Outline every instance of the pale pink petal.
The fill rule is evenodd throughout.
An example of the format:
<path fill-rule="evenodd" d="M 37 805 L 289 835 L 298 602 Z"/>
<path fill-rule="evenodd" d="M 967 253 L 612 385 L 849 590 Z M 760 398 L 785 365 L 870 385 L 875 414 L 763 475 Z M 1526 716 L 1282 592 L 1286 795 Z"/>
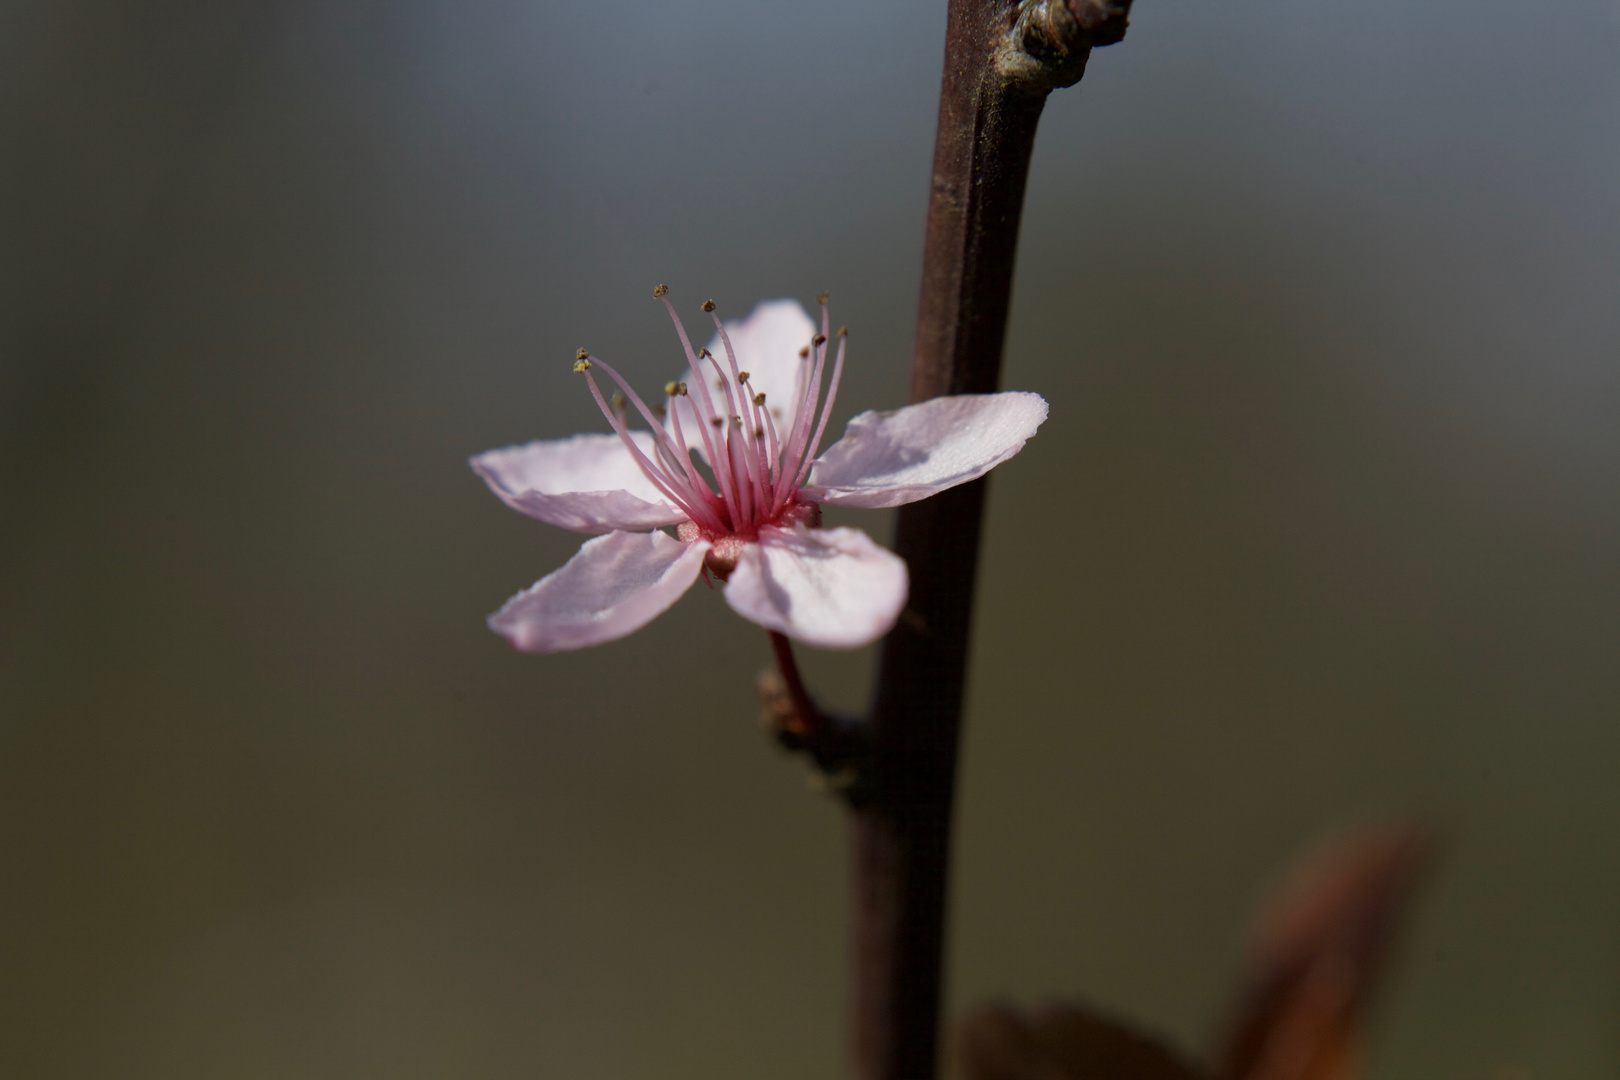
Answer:
<path fill-rule="evenodd" d="M 536 654 L 575 649 L 614 640 L 641 628 L 672 605 L 696 580 L 710 545 L 704 542 L 687 544 L 657 531 L 648 533 L 614 532 L 584 542 L 579 552 L 563 566 L 513 597 L 488 620 L 490 627 L 507 638 L 519 650 Z"/>
<path fill-rule="evenodd" d="M 643 530 L 684 522 L 687 515 L 668 502 L 642 472 L 617 435 L 581 434 L 568 439 L 539 441 L 489 451 L 468 459 L 471 466 L 506 505 L 553 525 L 584 533 L 605 533 L 616 529 Z M 654 456 L 653 441 L 649 432 L 633 431 L 631 436 L 650 461 Z"/>
<path fill-rule="evenodd" d="M 761 530 L 758 543 L 746 545 L 725 586 L 725 599 L 732 608 L 747 619 L 810 645 L 832 649 L 853 649 L 869 644 L 885 634 L 893 625 L 907 598 L 908 576 L 904 561 L 876 544 L 862 531 L 851 529 L 785 529 L 770 527 Z"/>
<path fill-rule="evenodd" d="M 812 468 L 804 493 L 807 498 L 824 504 L 863 508 L 891 507 L 913 502 L 981 476 L 1018 453 L 1048 415 L 1048 405 L 1037 393 L 1016 392 L 940 397 L 890 412 L 865 412 L 850 420 L 845 436 L 821 455 Z"/>
<path fill-rule="evenodd" d="M 725 323 L 741 371 L 749 372 L 749 388 L 767 395 L 766 405 L 779 434 L 790 430 L 812 363 L 800 358 L 799 350 L 807 347 L 819 328 L 795 299 L 760 301 L 748 317 Z M 701 438 L 696 433 L 696 408 L 701 408 L 695 381 L 697 377 L 689 368 L 682 378 L 689 385 L 688 397 L 674 399 L 688 444 L 703 455 Z M 707 369 L 705 385 L 717 410 L 723 410 L 724 392 L 718 389 L 713 369 Z M 707 346 L 729 377 L 729 367 L 719 335 L 715 334 Z"/>

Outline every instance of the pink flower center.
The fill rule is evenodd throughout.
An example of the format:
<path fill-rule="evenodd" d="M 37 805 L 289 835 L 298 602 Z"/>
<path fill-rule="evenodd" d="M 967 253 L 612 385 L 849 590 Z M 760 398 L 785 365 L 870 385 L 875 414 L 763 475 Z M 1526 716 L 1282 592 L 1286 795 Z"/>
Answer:
<path fill-rule="evenodd" d="M 709 532 L 694 522 L 688 521 L 680 524 L 676 531 L 677 537 L 687 543 L 704 540 L 710 543 L 710 550 L 705 558 L 705 568 L 724 582 L 735 568 L 745 546 L 757 540 L 757 534 L 745 535 L 733 533 L 715 534 Z M 803 526 L 818 529 L 821 524 L 821 510 L 818 504 L 806 501 L 794 501 L 787 506 L 771 524 L 783 527 Z"/>
<path fill-rule="evenodd" d="M 821 394 L 829 348 L 829 319 L 825 293 L 820 297 L 821 329 L 801 350 L 799 375 L 789 408 L 780 411 L 767 407 L 766 394 L 752 389 L 749 372 L 741 370 L 728 333 L 708 301 L 702 307 L 713 318 L 725 357 L 724 364 L 706 349 L 696 352 L 662 285 L 654 292 L 670 312 L 694 377 L 692 386 L 676 381 L 664 387 L 671 407 L 656 414 L 610 365 L 580 349 L 574 369 L 586 375 L 593 397 L 647 479 L 691 520 L 677 531 L 680 538 L 689 542 L 702 538 L 714 545 L 712 569 L 723 578 L 735 564 L 740 544 L 754 541 L 763 526 L 819 525 L 819 507 L 799 497 L 817 452 L 834 403 L 844 364 L 847 332 L 840 328 L 836 355 L 824 400 Z M 625 424 L 624 398 L 634 405 L 650 429 L 654 446 L 651 457 L 638 446 Z M 609 405 L 589 369 L 600 365 L 625 396 Z M 692 459 L 691 449 L 700 449 L 709 467 L 707 476 Z M 787 430 L 777 430 L 774 415 L 786 418 Z"/>

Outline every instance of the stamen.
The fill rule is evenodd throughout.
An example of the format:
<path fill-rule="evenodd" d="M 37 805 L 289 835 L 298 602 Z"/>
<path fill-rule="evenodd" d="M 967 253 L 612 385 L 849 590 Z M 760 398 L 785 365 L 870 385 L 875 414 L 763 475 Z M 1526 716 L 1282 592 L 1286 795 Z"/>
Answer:
<path fill-rule="evenodd" d="M 694 409 L 699 419 L 716 416 L 716 411 L 701 377 L 700 364 L 683 324 L 667 296 L 655 293 L 665 307 L 676 329 L 690 368 L 698 376 L 697 387 L 699 392 L 698 407 Z M 729 465 L 724 456 L 719 452 L 722 448 L 712 441 L 708 431 L 700 424 L 698 430 L 708 460 L 714 472 L 719 493 L 728 513 L 734 518 L 738 515 L 739 509 L 729 491 L 728 479 Z"/>
<path fill-rule="evenodd" d="M 794 489 L 794 478 L 798 473 L 815 415 L 820 393 L 820 385 L 826 357 L 826 349 L 819 346 L 814 349 L 815 361 L 803 391 L 793 428 L 784 447 L 784 468 L 777 478 L 773 501 L 777 509 L 786 504 Z M 827 318 L 823 308 L 823 322 Z"/>
<path fill-rule="evenodd" d="M 655 298 L 662 298 L 668 293 L 667 286 L 663 284 L 659 284 L 654 289 L 653 294 Z"/>
<path fill-rule="evenodd" d="M 717 532 L 729 532 L 737 514 L 723 487 L 717 482 L 713 490 L 703 475 L 695 467 L 684 436 L 680 413 L 678 409 L 672 412 L 674 437 L 679 448 L 682 460 L 688 467 L 688 472 L 696 489 L 700 492 L 707 508 L 710 512 L 713 523 L 710 528 Z M 702 431 L 700 425 L 700 432 L 707 442 L 707 432 Z M 716 478 L 720 475 L 716 469 Z"/>
<path fill-rule="evenodd" d="M 800 467 L 794 486 L 796 488 L 804 484 L 819 449 L 819 445 L 830 417 L 840 381 L 846 353 L 847 334 L 841 332 L 838 351 L 826 398 L 814 437 Z"/>
<path fill-rule="evenodd" d="M 741 428 L 745 445 L 746 459 L 749 466 L 748 475 L 755 489 L 751 501 L 757 503 L 763 512 L 768 502 L 774 502 L 774 492 L 767 498 L 767 487 L 774 489 L 774 484 L 768 474 L 768 468 L 763 448 L 750 437 L 751 429 L 760 426 L 756 407 L 750 408 L 745 403 L 738 410 L 750 412 L 751 422 L 749 427 Z M 710 313 L 724 349 L 733 378 L 738 382 L 738 398 L 747 398 L 741 390 L 747 379 L 746 373 L 740 372 L 735 350 L 730 340 L 728 331 L 717 315 Z M 736 417 L 741 427 L 741 416 Z M 730 401 L 729 388 L 727 392 Z"/>
<path fill-rule="evenodd" d="M 663 470 L 649 461 L 631 437 L 629 432 L 620 419 L 611 412 L 594 378 L 587 371 L 586 376 L 591 392 L 599 407 L 646 477 L 667 498 L 691 518 L 696 521 L 707 507 L 699 508 L 691 505 L 676 492 L 676 486 Z"/>
<path fill-rule="evenodd" d="M 575 370 L 587 373 L 593 362 L 604 368 L 652 426 L 658 464 L 648 461 L 622 429 L 626 397 L 616 393 L 610 409 L 592 380 L 593 393 L 609 418 L 616 409 L 620 423 L 615 425 L 649 479 L 705 529 L 749 535 L 781 513 L 809 476 L 833 411 L 847 353 L 847 327 L 838 327 L 839 346 L 826 387 L 821 384 L 830 358 L 829 321 L 826 292 L 817 297 L 821 310 L 820 329 L 799 352 L 802 365 L 786 407 L 794 413 L 788 428 L 778 431 L 776 421 L 786 415 L 781 404 L 769 408 L 767 394 L 751 385 L 752 373 L 741 370 L 727 327 L 716 314 L 713 300 L 704 301 L 700 308 L 712 317 L 726 358 L 724 366 L 709 348 L 695 350 L 662 285 L 653 291 L 669 312 L 697 382 L 692 419 L 709 421 L 698 428 L 715 481 L 714 490 L 694 466 L 685 439 L 678 402 L 657 410 L 657 417 L 612 368 L 580 350 Z M 662 387 L 666 398 L 690 397 L 687 383 L 672 381 Z M 700 367 L 707 360 L 718 394 L 707 387 Z M 667 430 L 658 418 L 672 419 Z"/>
<path fill-rule="evenodd" d="M 599 361 L 604 370 L 623 388 L 635 398 L 635 403 L 652 432 L 659 462 L 665 466 L 672 482 L 680 483 L 692 503 L 702 506 L 708 513 L 708 528 L 721 524 L 720 518 L 713 510 L 710 503 L 714 496 L 707 483 L 696 469 L 683 439 L 672 445 L 670 437 L 659 421 L 667 414 L 660 406 L 648 407 L 611 366 Z M 624 393 L 616 393 L 612 400 L 622 420 L 625 400 Z"/>
<path fill-rule="evenodd" d="M 709 361 L 718 379 L 718 386 L 724 392 L 727 412 L 734 415 L 739 407 L 731 389 L 731 385 L 720 368 L 717 359 L 705 349 L 704 354 Z M 755 482 L 751 470 L 745 469 L 740 475 L 735 470 L 729 450 L 726 456 L 731 473 L 730 480 L 739 510 L 743 507 L 744 502 L 742 490 L 745 484 Z M 729 446 L 730 432 L 721 437 Z M 735 363 L 733 358 L 732 366 L 735 371 Z M 747 518 L 747 512 L 743 511 L 744 517 Z"/>
<path fill-rule="evenodd" d="M 764 410 L 764 418 L 768 435 L 769 458 L 770 464 L 778 481 L 783 470 L 782 453 L 782 447 L 771 414 L 771 410 Z M 770 512 L 773 516 L 779 509 L 775 492 L 776 483 L 773 481 L 772 502 Z"/>
<path fill-rule="evenodd" d="M 681 465 L 674 453 L 662 440 L 655 440 L 654 447 L 659 461 L 669 474 L 678 477 L 682 470 Z"/>
<path fill-rule="evenodd" d="M 669 466 L 668 479 L 687 493 L 687 502 L 701 505 L 710 520 L 718 523 L 718 519 L 708 507 L 706 500 L 701 498 L 699 491 L 707 492 L 707 485 L 703 483 L 691 463 L 689 455 L 679 455 L 668 434 L 636 392 L 611 365 L 597 358 L 596 363 L 607 373 L 634 404 L 650 428 L 662 461 Z M 689 516 L 695 520 L 701 515 L 683 505 Z"/>
<path fill-rule="evenodd" d="M 680 409 L 671 409 L 669 416 L 672 422 L 673 434 L 679 453 L 680 459 L 695 489 L 701 492 L 705 502 L 711 504 L 716 498 L 714 493 L 692 463 L 690 452 L 684 437 L 680 416 Z M 673 383 L 679 393 L 684 394 L 684 383 Z"/>
<path fill-rule="evenodd" d="M 807 454 L 810 429 L 814 422 L 821 389 L 821 381 L 827 357 L 826 338 L 829 331 L 829 313 L 824 296 L 818 297 L 821 309 L 820 330 L 811 340 L 815 361 L 807 384 L 804 389 L 792 431 L 783 449 L 784 467 L 777 479 L 773 500 L 774 512 L 785 506 L 802 480 L 798 479 L 803 472 L 805 463 L 811 459 Z"/>
<path fill-rule="evenodd" d="M 752 479 L 748 452 L 741 440 L 731 438 L 728 430 L 727 444 L 728 452 L 732 457 L 734 475 L 743 474 L 747 479 Z M 741 483 L 738 488 L 743 517 L 739 525 L 757 525 L 754 509 L 754 483 Z M 732 417 L 733 423 L 740 423 L 740 417 Z M 738 457 L 742 458 L 740 471 L 737 462 Z"/>

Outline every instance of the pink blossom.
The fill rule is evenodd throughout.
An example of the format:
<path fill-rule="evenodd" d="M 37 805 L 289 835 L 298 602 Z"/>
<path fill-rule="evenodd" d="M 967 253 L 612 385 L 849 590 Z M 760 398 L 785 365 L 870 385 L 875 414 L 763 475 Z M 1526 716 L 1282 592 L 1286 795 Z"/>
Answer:
<path fill-rule="evenodd" d="M 542 653 L 594 645 L 628 635 L 665 611 L 702 575 L 722 581 L 726 602 L 746 619 L 809 645 L 838 649 L 865 646 L 890 630 L 906 601 L 905 563 L 857 529 L 821 527 L 821 506 L 876 508 L 902 505 L 974 479 L 1018 453 L 1049 413 L 1045 400 L 1028 391 L 942 397 L 889 412 L 864 412 L 851 420 L 843 437 L 817 458 L 844 366 L 848 335 L 840 328 L 829 376 L 830 333 L 824 296 L 819 329 L 795 300 L 762 301 L 744 321 L 720 324 L 708 348 L 696 351 L 666 298 L 689 365 L 684 378 L 665 387 L 669 408 L 650 408 L 612 366 L 581 349 L 575 364 L 614 431 L 496 449 L 471 458 L 470 465 L 508 506 L 548 523 L 594 536 L 566 564 L 509 600 L 488 622 L 522 651 Z M 593 373 L 602 371 L 625 397 L 605 398 Z M 628 428 L 626 403 L 639 414 L 649 430 Z"/>

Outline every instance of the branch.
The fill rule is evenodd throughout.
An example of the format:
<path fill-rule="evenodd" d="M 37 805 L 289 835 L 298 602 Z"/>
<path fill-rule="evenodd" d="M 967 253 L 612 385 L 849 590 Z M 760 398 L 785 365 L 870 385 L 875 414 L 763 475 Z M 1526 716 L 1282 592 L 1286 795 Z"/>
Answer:
<path fill-rule="evenodd" d="M 900 509 L 895 546 L 911 572 L 908 608 L 885 642 L 870 730 L 871 756 L 863 801 L 852 813 L 853 1063 L 860 1080 L 925 1080 L 936 1074 L 940 980 L 951 813 L 985 479 Z M 1023 197 L 1037 124 L 1048 92 L 1080 80 L 1092 46 L 1116 42 L 1123 34 L 1130 0 L 951 0 L 910 396 L 913 403 L 946 394 L 994 392 L 998 385 Z"/>

